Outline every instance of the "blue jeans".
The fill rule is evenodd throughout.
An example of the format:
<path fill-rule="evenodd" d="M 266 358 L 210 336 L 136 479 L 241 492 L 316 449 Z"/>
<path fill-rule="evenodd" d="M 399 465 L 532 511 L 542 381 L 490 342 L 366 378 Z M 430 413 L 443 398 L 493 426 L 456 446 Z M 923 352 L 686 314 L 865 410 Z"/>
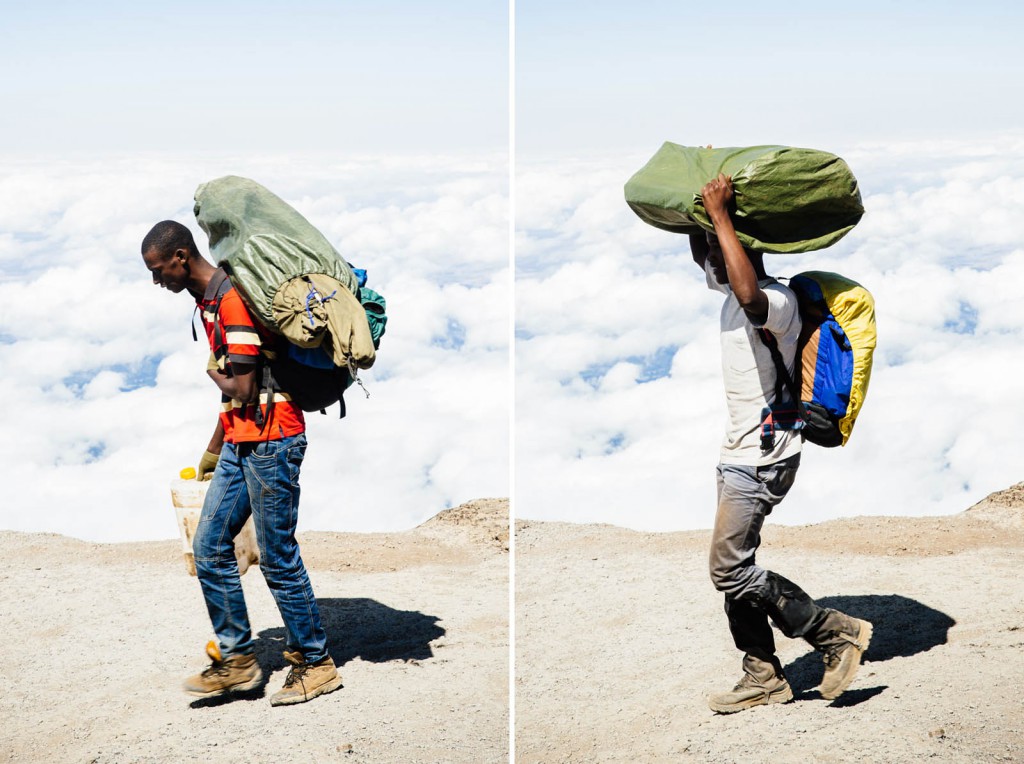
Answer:
<path fill-rule="evenodd" d="M 276 602 L 285 626 L 287 650 L 300 651 L 307 662 L 316 662 L 327 656 L 326 635 L 322 627 L 318 608 L 295 536 L 299 497 L 298 477 L 306 446 L 305 434 L 275 440 L 235 444 L 225 443 L 205 500 L 193 543 L 196 569 L 214 631 L 218 639 L 223 657 L 253 652 L 253 640 L 232 541 L 249 516 L 253 516 L 260 556 L 260 570 Z"/>

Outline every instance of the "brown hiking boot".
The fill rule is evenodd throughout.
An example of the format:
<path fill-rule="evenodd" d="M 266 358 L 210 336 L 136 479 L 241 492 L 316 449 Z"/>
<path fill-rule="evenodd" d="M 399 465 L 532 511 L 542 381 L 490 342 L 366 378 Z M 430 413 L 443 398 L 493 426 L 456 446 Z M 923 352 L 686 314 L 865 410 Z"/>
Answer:
<path fill-rule="evenodd" d="M 285 651 L 283 656 L 292 666 L 281 690 L 273 695 L 270 700 L 272 706 L 301 703 L 337 689 L 342 686 L 342 680 L 330 655 L 314 664 L 306 663 L 302 653 Z"/>
<path fill-rule="evenodd" d="M 825 672 L 819 689 L 823 698 L 831 700 L 836 698 L 848 688 L 858 671 L 863 653 L 867 650 L 871 639 L 873 627 L 870 622 L 850 617 L 836 611 L 831 611 L 822 626 L 823 637 L 815 642 L 815 647 L 824 653 Z"/>
<path fill-rule="evenodd" d="M 724 714 L 736 712 L 759 705 L 789 702 L 793 697 L 793 693 L 783 673 L 778 659 L 773 656 L 771 662 L 761 660 L 747 653 L 743 661 L 744 675 L 731 691 L 711 695 L 708 699 L 708 706 L 715 712 Z"/>
<path fill-rule="evenodd" d="M 262 680 L 262 673 L 254 654 L 235 655 L 222 660 L 219 648 L 213 640 L 206 645 L 206 652 L 211 661 L 211 665 L 200 673 L 191 677 L 184 682 L 184 689 L 189 695 L 199 698 L 210 698 L 233 692 L 252 690 L 258 687 Z"/>

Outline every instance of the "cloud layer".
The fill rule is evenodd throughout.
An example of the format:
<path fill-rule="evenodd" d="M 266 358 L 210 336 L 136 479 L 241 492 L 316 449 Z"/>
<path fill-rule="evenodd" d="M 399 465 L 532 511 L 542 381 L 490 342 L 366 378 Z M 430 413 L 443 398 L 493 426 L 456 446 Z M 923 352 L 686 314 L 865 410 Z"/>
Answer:
<path fill-rule="evenodd" d="M 300 528 L 367 530 L 410 527 L 450 503 L 508 492 L 509 302 L 505 168 L 503 158 L 291 156 L 229 158 L 128 156 L 98 159 L 0 158 L 0 377 L 7 399 L 0 456 L 9 477 L 0 526 L 110 540 L 175 536 L 167 485 L 181 467 L 196 463 L 213 427 L 217 397 L 201 373 L 206 351 L 191 339 L 189 300 L 153 288 L 138 258 L 138 243 L 153 221 L 171 217 L 191 225 L 191 196 L 198 182 L 231 172 L 259 179 L 304 212 L 388 296 L 390 321 L 378 364 L 365 378 L 372 397 L 351 391 L 347 420 L 311 415 Z M 681 238 L 645 226 L 623 205 L 621 185 L 648 157 L 636 155 L 520 166 L 517 176 L 515 443 L 517 513 L 520 517 L 595 522 L 662 530 L 709 526 L 714 505 L 714 468 L 724 417 L 716 332 L 720 297 L 706 290 Z M 858 146 L 841 151 L 861 181 L 867 214 L 854 233 L 826 252 L 768 259 L 769 270 L 784 276 L 812 266 L 837 270 L 866 284 L 878 302 L 879 348 L 868 400 L 847 449 L 807 448 L 796 489 L 776 513 L 778 521 L 796 523 L 864 513 L 919 515 L 953 512 L 1017 480 L 1024 447 L 1016 439 L 1024 316 L 1015 292 L 1024 275 L 1024 139 L 1013 135 L 999 142 Z"/>
<path fill-rule="evenodd" d="M 502 156 L 448 158 L 299 156 L 223 157 L 125 156 L 83 160 L 0 158 L 0 380 L 6 400 L 0 456 L 7 478 L 0 527 L 31 531 L 53 531 L 93 540 L 168 538 L 177 534 L 168 487 L 180 468 L 197 463 L 213 430 L 219 397 L 202 372 L 208 350 L 190 336 L 191 300 L 154 288 L 138 254 L 141 238 L 155 221 L 171 217 L 191 226 L 203 251 L 206 239 L 191 218 L 192 194 L 200 182 L 229 173 L 255 178 L 297 207 L 353 262 L 369 271 L 370 284 L 388 299 L 389 324 L 375 368 L 364 374 L 369 400 L 355 387 L 347 394 L 348 417 L 308 415 L 310 447 L 303 470 L 300 527 L 328 530 L 384 530 L 411 527 L 445 507 L 479 496 L 508 494 L 509 310 L 507 164 Z"/>
<path fill-rule="evenodd" d="M 520 164 L 517 174 L 516 512 L 519 517 L 614 524 L 652 530 L 711 527 L 715 501 L 714 472 L 725 414 L 719 367 L 718 316 L 722 298 L 708 290 L 689 256 L 686 239 L 645 226 L 623 203 L 622 186 L 649 156 L 596 158 L 560 166 Z M 841 152 L 860 180 L 867 213 L 858 228 L 833 248 L 814 254 L 766 257 L 768 272 L 784 277 L 811 267 L 841 272 L 867 286 L 876 298 L 879 344 L 868 398 L 848 447 L 832 451 L 807 445 L 796 488 L 773 516 L 780 523 L 801 523 L 857 514 L 927 515 L 954 512 L 1022 478 L 1024 444 L 1013 435 L 1024 419 L 1019 390 L 1024 373 L 1024 314 L 1016 294 L 1024 274 L 1024 137 L 1011 135 L 995 143 L 945 143 L 854 147 Z"/>

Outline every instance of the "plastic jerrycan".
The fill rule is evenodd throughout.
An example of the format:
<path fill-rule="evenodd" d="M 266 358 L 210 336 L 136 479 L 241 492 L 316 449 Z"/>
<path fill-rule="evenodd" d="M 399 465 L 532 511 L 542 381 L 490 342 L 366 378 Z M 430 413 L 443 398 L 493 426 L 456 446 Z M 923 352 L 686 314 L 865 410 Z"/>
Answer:
<path fill-rule="evenodd" d="M 206 493 L 211 481 L 200 481 L 196 479 L 195 468 L 189 467 L 182 470 L 179 478 L 171 481 L 171 495 L 182 543 L 182 550 L 188 574 L 196 576 L 193 548 L 193 541 Z M 259 564 L 259 552 L 251 514 L 234 540 L 236 558 L 240 574 L 244 574 L 250 566 Z"/>

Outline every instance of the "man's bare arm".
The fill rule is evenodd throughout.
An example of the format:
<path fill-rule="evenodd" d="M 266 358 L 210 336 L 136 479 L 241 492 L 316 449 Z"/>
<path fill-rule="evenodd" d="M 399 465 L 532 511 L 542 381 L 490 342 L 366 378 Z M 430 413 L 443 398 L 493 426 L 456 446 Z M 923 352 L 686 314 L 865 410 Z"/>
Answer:
<path fill-rule="evenodd" d="M 763 324 L 768 318 L 768 297 L 758 285 L 758 277 L 750 260 L 738 239 L 727 207 L 733 198 L 732 182 L 729 176 L 721 174 L 702 188 L 703 203 L 714 227 L 722 252 L 731 289 L 740 305 L 754 323 Z"/>
<path fill-rule="evenodd" d="M 256 365 L 232 364 L 233 375 L 229 376 L 218 370 L 207 370 L 208 375 L 223 393 L 233 400 L 237 400 L 244 404 L 255 401 L 258 390 L 256 379 Z"/>

